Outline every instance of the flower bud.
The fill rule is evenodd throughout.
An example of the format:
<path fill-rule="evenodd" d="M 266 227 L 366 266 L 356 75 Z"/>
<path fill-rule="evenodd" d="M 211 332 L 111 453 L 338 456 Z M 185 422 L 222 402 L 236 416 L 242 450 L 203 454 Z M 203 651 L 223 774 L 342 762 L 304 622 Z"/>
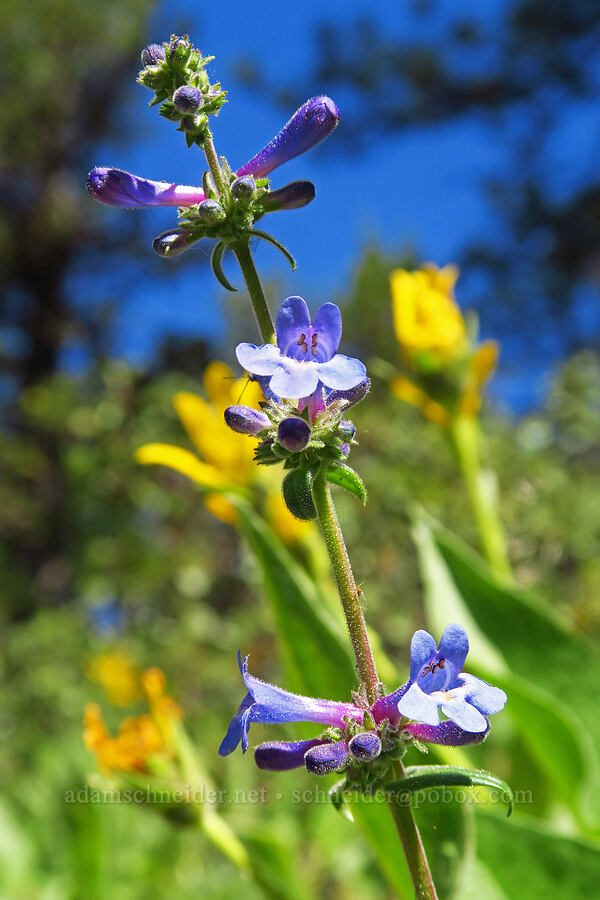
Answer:
<path fill-rule="evenodd" d="M 198 88 L 188 85 L 183 85 L 174 92 L 172 98 L 173 103 L 177 111 L 184 115 L 191 115 L 196 113 L 202 104 L 202 95 Z"/>
<path fill-rule="evenodd" d="M 146 67 L 156 65 L 160 65 L 165 59 L 165 55 L 164 46 L 157 44 L 149 44 L 141 53 L 141 61 L 143 66 Z"/>
<path fill-rule="evenodd" d="M 348 746 L 351 753 L 356 759 L 363 761 L 367 761 L 375 759 L 380 755 L 382 747 L 380 738 L 378 734 L 374 732 L 363 732 L 354 736 L 350 741 Z"/>
<path fill-rule="evenodd" d="M 353 423 L 348 420 L 344 420 L 342 419 L 338 427 L 338 432 L 339 436 L 347 441 L 351 441 L 354 437 L 356 432 L 356 429 Z"/>
<path fill-rule="evenodd" d="M 189 132 L 198 132 L 208 123 L 208 117 L 204 114 L 198 114 L 186 116 L 181 120 L 181 124 L 184 131 Z"/>
<path fill-rule="evenodd" d="M 264 743 L 255 748 L 255 761 L 259 769 L 275 771 L 286 771 L 303 766 L 305 753 L 309 750 L 326 742 L 319 738 L 292 742 L 279 741 Z"/>
<path fill-rule="evenodd" d="M 241 405 L 227 407 L 224 412 L 224 418 L 227 425 L 234 431 L 241 434 L 251 435 L 255 435 L 269 426 L 270 422 L 269 418 L 263 413 L 250 407 Z"/>
<path fill-rule="evenodd" d="M 190 233 L 187 229 L 176 228 L 165 232 L 158 236 L 153 240 L 153 248 L 158 255 L 164 258 L 177 256 L 184 252 L 192 243 L 188 240 Z"/>
<path fill-rule="evenodd" d="M 155 206 L 188 206 L 202 202 L 205 198 L 204 192 L 199 188 L 149 180 L 115 168 L 96 167 L 88 174 L 87 187 L 90 195 L 101 202 L 118 207 L 139 208 Z"/>
<path fill-rule="evenodd" d="M 305 755 L 304 759 L 307 770 L 312 773 L 318 775 L 330 774 L 345 765 L 349 757 L 348 745 L 345 740 L 338 742 L 320 745 L 309 750 Z"/>
<path fill-rule="evenodd" d="M 272 170 L 295 157 L 313 148 L 331 133 L 339 122 L 340 114 L 337 105 L 330 97 L 320 96 L 308 100 L 293 116 L 274 139 L 239 171 L 237 175 L 253 174 L 256 178 L 269 174 Z"/>
<path fill-rule="evenodd" d="M 173 35 L 170 42 L 166 53 L 166 57 L 171 65 L 177 69 L 183 69 L 187 63 L 191 53 L 192 47 L 189 41 L 185 38 L 181 38 Z"/>
<path fill-rule="evenodd" d="M 281 421 L 278 427 L 278 438 L 283 447 L 291 452 L 298 452 L 304 449 L 310 441 L 311 433 L 311 428 L 305 420 L 298 417 L 290 417 Z"/>
<path fill-rule="evenodd" d="M 206 225 L 215 225 L 222 221 L 226 218 L 226 213 L 218 202 L 212 199 L 206 199 L 198 207 L 198 215 Z"/>
<path fill-rule="evenodd" d="M 347 406 L 351 406 L 356 404 L 362 400 L 369 392 L 371 385 L 370 379 L 366 377 L 353 388 L 346 390 L 335 390 L 328 394 L 326 401 L 327 405 L 342 399 L 347 401 Z"/>
<path fill-rule="evenodd" d="M 251 200 L 256 190 L 256 184 L 254 178 L 251 176 L 244 176 L 234 180 L 231 185 L 231 192 L 234 198 L 239 201 L 246 202 Z"/>
<path fill-rule="evenodd" d="M 277 190 L 268 192 L 261 200 L 261 202 L 267 212 L 296 209 L 301 208 L 309 204 L 315 198 L 315 188 L 313 183 L 309 181 L 295 181 Z"/>

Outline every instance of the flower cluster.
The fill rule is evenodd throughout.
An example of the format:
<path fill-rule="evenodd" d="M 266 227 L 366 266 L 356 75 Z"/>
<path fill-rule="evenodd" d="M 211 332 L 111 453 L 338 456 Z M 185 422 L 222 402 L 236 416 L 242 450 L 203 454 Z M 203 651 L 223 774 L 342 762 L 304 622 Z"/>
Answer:
<path fill-rule="evenodd" d="M 360 360 L 337 353 L 342 331 L 341 312 L 335 304 L 327 302 L 318 309 L 312 322 L 307 304 L 301 297 L 289 297 L 283 302 L 276 320 L 276 344 L 240 343 L 236 349 L 237 360 L 262 386 L 266 399 L 257 410 L 249 406 L 234 405 L 225 410 L 225 420 L 233 431 L 259 438 L 254 457 L 259 464 L 272 465 L 283 461 L 286 468 L 305 473 L 306 479 L 300 482 L 300 498 L 297 491 L 298 475 L 288 475 L 284 481 L 283 490 L 288 507 L 298 518 L 314 518 L 314 510 L 306 495 L 311 479 L 322 464 L 343 465 L 354 442 L 355 430 L 353 423 L 343 417 L 348 408 L 365 397 L 370 385 L 365 366 Z"/>
<path fill-rule="evenodd" d="M 187 37 L 172 35 L 170 41 L 161 45 L 151 44 L 142 51 L 141 58 L 143 68 L 139 74 L 138 82 L 154 91 L 154 98 L 151 105 L 160 104 L 159 115 L 179 123 L 179 130 L 184 132 L 188 145 L 203 144 L 208 135 L 208 116 L 217 113 L 226 100 L 226 94 L 219 83 L 211 84 L 206 72 L 206 67 L 215 57 L 204 57 L 200 51 L 194 48 Z"/>
<path fill-rule="evenodd" d="M 142 673 L 141 684 L 149 707 L 150 713 L 128 718 L 122 722 L 116 737 L 111 736 L 104 722 L 99 706 L 94 703 L 86 705 L 84 716 L 84 741 L 87 749 L 95 753 L 101 770 L 106 773 L 115 772 L 149 772 L 154 757 L 170 758 L 175 752 L 173 737 L 174 727 L 181 717 L 181 710 L 173 698 L 167 694 L 164 673 L 155 668 Z"/>
<path fill-rule="evenodd" d="M 408 681 L 391 694 L 379 698 L 371 706 L 358 694 L 351 703 L 311 698 L 291 693 L 252 676 L 247 670 L 247 658 L 238 660 L 247 692 L 230 724 L 219 749 L 220 756 L 228 755 L 241 743 L 243 753 L 248 749 L 248 733 L 251 723 L 276 724 L 295 722 L 313 722 L 327 727 L 318 737 L 302 741 L 277 741 L 260 744 L 255 750 L 255 760 L 259 768 L 280 771 L 305 766 L 312 773 L 319 775 L 346 770 L 349 782 L 372 781 L 372 776 L 383 777 L 391 761 L 402 756 L 411 741 L 457 746 L 482 742 L 489 731 L 488 717 L 502 710 L 507 700 L 505 692 L 462 670 L 469 648 L 466 632 L 459 624 L 449 624 L 443 632 L 439 646 L 428 632 L 419 629 L 412 637 L 410 675 Z M 363 768 L 377 762 L 370 775 Z M 440 721 L 440 710 L 446 719 Z"/>
<path fill-rule="evenodd" d="M 391 389 L 396 396 L 420 408 L 426 417 L 439 424 L 448 425 L 453 416 L 474 416 L 479 411 L 483 389 L 495 367 L 498 354 L 498 346 L 493 340 L 477 345 L 474 327 L 468 327 L 454 298 L 454 286 L 459 274 L 458 267 L 449 265 L 440 269 L 432 264 L 424 264 L 421 269 L 411 272 L 400 269 L 392 272 L 390 280 L 395 333 L 399 343 L 403 359 L 411 377 L 401 374 L 392 380 Z"/>
<path fill-rule="evenodd" d="M 213 268 L 220 282 L 228 289 L 232 289 L 223 273 L 221 263 L 224 250 L 244 237 L 255 236 L 270 242 L 292 259 L 279 242 L 267 234 L 254 228 L 255 223 L 267 213 L 300 208 L 311 202 L 315 195 L 314 185 L 308 181 L 297 181 L 275 190 L 270 190 L 267 176 L 275 169 L 296 156 L 313 148 L 330 134 L 339 122 L 339 111 L 333 100 L 323 95 L 309 100 L 297 111 L 274 139 L 235 173 L 222 158 L 222 184 L 217 186 L 209 173 L 205 173 L 202 186 L 197 187 L 149 180 L 115 168 L 95 167 L 88 176 L 88 190 L 95 199 L 110 205 L 128 208 L 144 208 L 156 206 L 179 206 L 179 225 L 156 237 L 152 246 L 161 257 L 177 256 L 204 237 L 218 239 L 213 254 Z"/>

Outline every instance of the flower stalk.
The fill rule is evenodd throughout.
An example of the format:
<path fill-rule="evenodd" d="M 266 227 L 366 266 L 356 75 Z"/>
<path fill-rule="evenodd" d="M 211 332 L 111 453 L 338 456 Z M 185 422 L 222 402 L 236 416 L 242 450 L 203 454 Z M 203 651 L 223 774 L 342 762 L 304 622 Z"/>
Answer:
<path fill-rule="evenodd" d="M 396 803 L 392 800 L 390 804 L 390 810 L 399 835 L 415 889 L 416 900 L 438 900 L 438 897 L 419 830 L 410 804 Z M 391 773 L 396 780 L 404 777 L 404 770 L 400 761 L 395 761 Z"/>
<path fill-rule="evenodd" d="M 499 577 L 512 579 L 512 572 L 508 556 L 505 533 L 498 514 L 495 492 L 492 485 L 486 482 L 485 473 L 481 470 L 480 457 L 481 431 L 476 417 L 456 415 L 451 421 L 449 433 L 465 483 L 478 530 L 483 552 L 490 566 Z"/>
<path fill-rule="evenodd" d="M 266 299 L 258 273 L 251 253 L 248 238 L 243 238 L 232 247 L 241 270 L 250 298 L 261 335 L 265 343 L 275 343 L 275 327 L 269 311 Z"/>

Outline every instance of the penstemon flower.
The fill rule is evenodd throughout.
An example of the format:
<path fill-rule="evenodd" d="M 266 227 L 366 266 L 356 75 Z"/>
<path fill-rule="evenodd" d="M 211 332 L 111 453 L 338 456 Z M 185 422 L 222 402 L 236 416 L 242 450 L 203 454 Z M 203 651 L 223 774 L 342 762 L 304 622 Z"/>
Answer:
<path fill-rule="evenodd" d="M 238 657 L 241 673 L 248 692 L 231 722 L 219 749 L 220 756 L 229 755 L 241 741 L 243 753 L 248 749 L 248 731 L 251 723 L 278 724 L 290 722 L 310 722 L 328 726 L 320 736 L 304 741 L 278 741 L 261 744 L 255 749 L 255 761 L 260 768 L 281 771 L 305 765 L 308 770 L 319 775 L 380 760 L 377 767 L 384 772 L 387 763 L 401 755 L 412 740 L 456 746 L 481 742 L 487 735 L 489 728 L 488 716 L 502 710 L 506 702 L 505 692 L 461 670 L 468 652 L 468 637 L 461 625 L 451 624 L 443 632 L 438 650 L 434 637 L 424 631 L 417 631 L 411 640 L 411 667 L 409 680 L 390 695 L 379 698 L 370 706 L 357 694 L 353 703 L 324 700 L 297 695 L 257 679 L 247 672 L 247 658 Z M 439 707 L 447 718 L 440 722 Z"/>
<path fill-rule="evenodd" d="M 268 379 L 268 389 L 276 396 L 288 399 L 306 399 L 325 388 L 340 391 L 350 391 L 366 379 L 366 368 L 360 360 L 336 353 L 342 333 L 341 313 L 336 305 L 328 302 L 322 305 L 316 313 L 312 324 L 309 310 L 302 297 L 289 297 L 283 303 L 278 314 L 276 324 L 277 345 L 267 344 L 259 346 L 249 343 L 239 344 L 235 351 L 238 361 L 249 373 Z"/>

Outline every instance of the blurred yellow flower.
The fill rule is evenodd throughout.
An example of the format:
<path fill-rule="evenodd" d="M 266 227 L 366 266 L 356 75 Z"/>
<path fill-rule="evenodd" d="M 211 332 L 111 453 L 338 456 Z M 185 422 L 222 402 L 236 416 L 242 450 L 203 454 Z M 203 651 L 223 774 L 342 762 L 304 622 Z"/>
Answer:
<path fill-rule="evenodd" d="M 299 522 L 288 511 L 281 496 L 281 472 L 277 476 L 254 463 L 254 443 L 248 437 L 234 433 L 225 423 L 223 413 L 228 406 L 239 404 L 242 393 L 245 404 L 255 408 L 264 397 L 259 385 L 244 378 L 234 378 L 228 366 L 216 360 L 207 366 L 204 376 L 204 386 L 207 399 L 189 392 L 181 392 L 175 395 L 174 406 L 190 438 L 203 459 L 183 448 L 168 444 L 154 443 L 145 445 L 137 450 L 136 458 L 139 463 L 165 465 L 185 475 L 209 491 L 203 502 L 209 511 L 222 521 L 233 523 L 236 519 L 235 507 L 218 491 L 243 487 L 250 488 L 255 484 L 263 485 L 267 493 L 266 511 L 271 524 L 284 540 L 292 542 L 310 527 L 310 523 Z"/>
<path fill-rule="evenodd" d="M 479 345 L 471 356 L 464 385 L 459 402 L 459 414 L 472 417 L 477 415 L 481 407 L 481 401 L 484 388 L 496 368 L 499 352 L 499 346 L 496 341 L 488 340 Z"/>
<path fill-rule="evenodd" d="M 142 674 L 141 683 L 147 698 L 150 713 L 128 718 L 122 722 L 116 737 L 111 736 L 104 722 L 100 708 L 95 702 L 85 706 L 83 739 L 87 749 L 95 753 L 102 772 L 148 772 L 149 759 L 159 753 L 171 755 L 172 740 L 174 724 L 182 718 L 182 711 L 174 699 L 166 693 L 165 675 L 155 667 Z"/>
<path fill-rule="evenodd" d="M 425 391 L 420 388 L 404 376 L 398 376 L 390 382 L 390 388 L 393 394 L 404 401 L 419 408 L 425 417 L 434 423 L 446 426 L 449 422 L 450 418 L 448 413 L 441 404 L 429 397 Z"/>
<path fill-rule="evenodd" d="M 424 264 L 421 269 L 411 272 L 401 269 L 392 272 L 390 278 L 395 334 L 403 350 L 410 355 L 420 351 L 426 351 L 444 357 L 458 355 L 463 348 L 466 340 L 465 323 L 459 308 L 454 300 L 453 289 L 459 273 L 458 267 L 451 265 L 439 268 L 433 264 Z"/>
<path fill-rule="evenodd" d="M 91 659 L 86 668 L 86 674 L 93 681 L 101 685 L 110 703 L 120 706 L 129 706 L 140 696 L 140 668 L 136 663 L 127 658 L 122 650 L 116 649 L 111 652 L 99 654 Z"/>

